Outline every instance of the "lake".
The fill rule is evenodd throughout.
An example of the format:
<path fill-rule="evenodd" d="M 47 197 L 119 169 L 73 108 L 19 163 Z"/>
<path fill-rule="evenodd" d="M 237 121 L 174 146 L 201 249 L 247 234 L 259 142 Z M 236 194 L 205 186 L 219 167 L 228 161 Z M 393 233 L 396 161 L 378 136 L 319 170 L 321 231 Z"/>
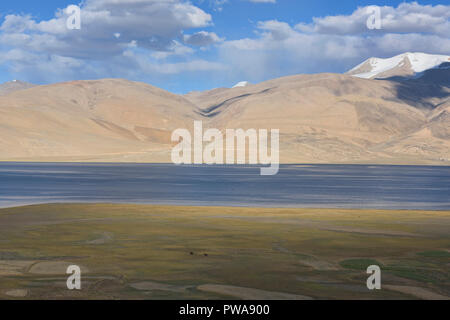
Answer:
<path fill-rule="evenodd" d="M 450 167 L 428 166 L 350 165 L 282 165 L 277 176 L 259 176 L 259 167 L 243 166 L 177 166 L 169 164 L 138 164 L 10 163 L 0 163 L 0 207 L 8 207 L 28 204 L 70 202 L 82 202 L 158 204 L 229 206 L 350 208 L 411 209 L 436 210 L 450 210 Z"/>

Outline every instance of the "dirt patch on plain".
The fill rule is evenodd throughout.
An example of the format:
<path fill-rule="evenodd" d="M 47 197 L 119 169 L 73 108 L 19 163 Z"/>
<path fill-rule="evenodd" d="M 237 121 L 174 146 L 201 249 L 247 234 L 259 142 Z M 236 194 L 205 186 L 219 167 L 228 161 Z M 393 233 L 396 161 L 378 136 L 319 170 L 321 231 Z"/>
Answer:
<path fill-rule="evenodd" d="M 76 265 L 76 264 L 68 262 L 62 261 L 51 261 L 47 262 L 40 262 L 33 265 L 31 267 L 28 272 L 32 274 L 53 275 L 60 275 L 64 274 L 65 276 L 68 267 L 72 265 Z M 89 271 L 86 267 L 80 266 L 81 272 L 84 273 L 88 273 Z"/>
<path fill-rule="evenodd" d="M 316 260 L 308 260 L 310 259 L 304 260 L 303 259 L 299 261 L 302 264 L 313 268 L 316 270 L 324 271 L 329 270 L 338 270 L 338 268 L 334 265 L 333 264 L 326 261 Z"/>
<path fill-rule="evenodd" d="M 420 299 L 427 300 L 450 300 L 450 297 L 438 294 L 426 289 L 420 287 L 408 286 L 389 285 L 385 285 L 382 287 L 391 290 L 396 291 L 414 296 Z"/>
<path fill-rule="evenodd" d="M 346 232 L 351 233 L 366 234 L 384 236 L 391 236 L 412 237 L 421 237 L 421 235 L 419 235 L 407 232 L 388 230 L 365 229 L 359 228 L 348 227 L 332 226 L 328 226 L 326 227 L 322 227 L 318 229 L 339 232 Z"/>
<path fill-rule="evenodd" d="M 144 281 L 146 282 L 142 282 L 130 284 L 130 287 L 142 291 L 150 291 L 157 290 L 173 292 L 178 292 L 176 293 L 185 292 L 188 288 L 192 288 L 195 286 L 179 286 L 160 283 L 149 281 Z"/>
<path fill-rule="evenodd" d="M 12 260 L 0 260 L 0 276 L 16 276 L 23 275 L 27 268 L 32 265 L 35 261 Z"/>
<path fill-rule="evenodd" d="M 103 232 L 105 233 L 100 234 L 100 236 L 96 239 L 89 241 L 85 242 L 88 244 L 98 245 L 107 243 L 113 241 L 114 238 L 112 233 L 107 232 Z"/>
<path fill-rule="evenodd" d="M 27 296 L 28 294 L 28 290 L 26 289 L 14 289 L 5 292 L 5 295 L 16 298 L 23 298 Z"/>
<path fill-rule="evenodd" d="M 250 288 L 240 287 L 236 286 L 222 285 L 207 284 L 198 286 L 197 289 L 201 291 L 225 295 L 245 300 L 312 300 L 312 298 L 307 296 L 291 294 L 287 293 L 275 292 L 268 291 Z"/>

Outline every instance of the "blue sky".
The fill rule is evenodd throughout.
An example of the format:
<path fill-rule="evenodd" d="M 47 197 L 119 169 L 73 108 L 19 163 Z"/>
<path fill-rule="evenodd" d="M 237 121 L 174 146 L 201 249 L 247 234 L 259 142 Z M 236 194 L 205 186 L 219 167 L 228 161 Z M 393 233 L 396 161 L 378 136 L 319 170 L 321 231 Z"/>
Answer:
<path fill-rule="evenodd" d="M 224 86 L 228 87 L 239 81 L 260 82 L 271 78 L 300 73 L 343 72 L 372 56 L 387 57 L 408 51 L 417 51 L 439 54 L 450 54 L 450 2 L 441 0 L 412 2 L 394 1 L 369 1 L 219 0 L 111 0 L 59 1 L 55 0 L 37 1 L 14 0 L 0 2 L 0 82 L 19 79 L 36 83 L 49 83 L 61 81 L 118 77 L 147 82 L 170 91 L 180 93 Z M 69 30 L 66 26 L 68 15 L 63 10 L 72 3 L 81 7 L 81 30 Z M 380 6 L 381 29 L 369 30 L 365 24 L 370 15 L 368 6 Z"/>

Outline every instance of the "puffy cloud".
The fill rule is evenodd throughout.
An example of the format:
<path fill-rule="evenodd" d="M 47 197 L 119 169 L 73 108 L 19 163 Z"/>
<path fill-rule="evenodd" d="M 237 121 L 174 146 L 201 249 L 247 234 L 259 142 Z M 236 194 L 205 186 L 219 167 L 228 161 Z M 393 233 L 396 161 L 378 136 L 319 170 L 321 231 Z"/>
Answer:
<path fill-rule="evenodd" d="M 380 9 L 381 27 L 380 32 L 386 33 L 391 32 L 396 33 L 400 32 L 405 33 L 427 33 L 445 35 L 450 34 L 450 5 L 421 5 L 416 2 L 411 3 L 402 3 L 396 8 L 388 6 L 377 7 Z M 313 24 L 298 24 L 296 28 L 305 32 L 348 35 L 349 34 L 363 34 L 369 31 L 366 25 L 367 19 L 372 13 L 373 6 L 359 8 L 350 15 L 329 16 L 321 18 L 313 18 Z"/>
<path fill-rule="evenodd" d="M 0 45 L 4 50 L 0 55 L 0 61 L 15 71 L 19 70 L 26 75 L 38 78 L 40 72 L 44 78 L 49 76 L 46 72 L 54 75 L 55 79 L 67 77 L 67 68 L 80 68 L 93 71 L 90 77 L 103 76 L 110 76 L 117 73 L 113 67 L 117 60 L 124 57 L 123 53 L 132 50 L 139 52 L 139 57 L 146 57 L 150 64 L 156 64 L 157 60 L 173 58 L 189 60 L 189 55 L 195 53 L 193 49 L 183 44 L 208 43 L 221 40 L 215 33 L 199 33 L 187 39 L 182 35 L 187 30 L 211 26 L 212 16 L 187 1 L 183 0 L 86 0 L 81 5 L 81 30 L 69 30 L 66 25 L 69 16 L 64 9 L 59 9 L 51 20 L 37 21 L 28 15 L 7 15 L 0 27 Z M 193 70 L 196 65 L 203 71 L 208 64 L 201 64 L 197 62 L 187 67 L 171 67 L 170 70 Z M 33 61 L 35 66 L 34 70 L 27 61 Z M 156 73 L 164 68 L 154 68 Z M 28 56 L 31 60 L 18 58 Z M 131 64 L 130 57 L 124 60 Z M 52 67 L 50 63 L 54 63 L 59 67 Z M 42 71 L 47 65 L 49 70 Z M 79 72 L 81 76 L 87 72 Z M 78 63 L 71 64 L 74 60 Z"/>
<path fill-rule="evenodd" d="M 219 37 L 218 37 L 216 33 L 212 32 L 201 31 L 191 35 L 184 35 L 183 39 L 186 44 L 197 46 L 206 46 L 219 42 L 223 41 L 224 40 Z"/>
<path fill-rule="evenodd" d="M 294 35 L 294 32 L 288 24 L 284 22 L 280 22 L 276 20 L 268 20 L 270 21 L 258 22 L 258 29 L 262 30 L 266 32 L 265 36 L 277 41 L 282 40 L 284 40 Z"/>
<path fill-rule="evenodd" d="M 194 59 L 189 61 L 177 62 L 158 62 L 156 63 L 148 60 L 145 54 L 131 50 L 126 50 L 123 54 L 122 64 L 115 67 L 118 73 L 120 71 L 121 65 L 126 68 L 131 65 L 135 68 L 140 70 L 145 73 L 156 73 L 166 75 L 175 74 L 185 72 L 191 72 L 214 71 L 222 70 L 226 67 L 219 63 L 206 61 L 199 59 Z M 126 61 L 128 58 L 129 62 Z"/>
<path fill-rule="evenodd" d="M 66 25 L 67 16 L 61 9 L 54 19 L 37 23 L 28 16 L 22 16 L 10 15 L 6 17 L 1 29 L 5 34 L 10 34 L 27 32 L 35 37 L 41 33 L 54 38 L 53 42 L 59 46 L 50 46 L 47 42 L 40 43 L 41 51 L 51 50 L 56 54 L 60 50 L 64 50 L 64 55 L 71 55 L 66 48 L 72 48 L 76 46 L 83 46 L 83 51 L 88 51 L 95 56 L 97 50 L 101 56 L 121 52 L 123 44 L 134 40 L 140 46 L 155 50 L 168 50 L 173 44 L 173 40 L 179 37 L 183 30 L 208 26 L 211 22 L 211 16 L 200 9 L 190 4 L 172 0 L 161 1 L 155 0 L 87 0 L 81 9 L 81 20 L 82 26 L 81 30 L 67 30 Z M 117 37 L 112 37 L 120 32 L 120 42 Z M 74 49 L 74 55 L 78 55 Z"/>

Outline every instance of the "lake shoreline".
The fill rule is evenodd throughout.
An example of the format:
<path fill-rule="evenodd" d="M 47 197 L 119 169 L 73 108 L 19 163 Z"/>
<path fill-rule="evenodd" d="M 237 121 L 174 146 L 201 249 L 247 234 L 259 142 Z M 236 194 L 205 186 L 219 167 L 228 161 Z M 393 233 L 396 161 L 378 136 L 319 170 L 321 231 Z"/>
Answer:
<path fill-rule="evenodd" d="M 289 210 L 296 211 L 294 210 L 329 211 L 335 210 L 338 211 L 346 211 L 358 213 L 363 212 L 376 212 L 380 211 L 385 212 L 423 212 L 446 213 L 450 213 L 450 210 L 444 210 L 430 209 L 426 210 L 422 209 L 396 209 L 374 208 L 330 207 L 301 207 L 287 206 L 283 207 L 279 206 L 261 206 L 239 205 L 190 205 L 182 204 L 152 203 L 138 203 L 116 202 L 44 202 L 38 203 L 22 204 L 7 206 L 0 206 L 0 210 L 24 208 L 30 208 L 42 206 L 62 206 L 69 205 L 88 206 L 92 205 L 109 206 L 125 206 L 158 207 L 162 207 L 178 209 L 178 208 L 207 209 L 245 209 L 268 210 Z"/>
<path fill-rule="evenodd" d="M 278 165 L 282 166 L 297 165 L 301 166 L 314 165 L 320 166 L 321 165 L 327 166 L 328 165 L 359 166 L 357 165 L 366 166 L 422 166 L 427 167 L 431 166 L 442 167 L 450 167 L 450 161 L 436 160 L 431 160 L 427 161 L 422 161 L 416 162 L 412 161 L 406 162 L 399 161 L 389 162 L 390 161 L 384 162 L 359 161 L 351 162 L 285 162 L 281 161 Z M 91 159 L 87 160 L 40 160 L 34 159 L 30 160 L 22 159 L 14 159 L 10 160 L 6 159 L 0 159 L 0 164 L 4 163 L 8 163 L 12 164 L 16 163 L 31 164 L 35 163 L 38 164 L 84 164 L 88 165 L 90 164 L 94 165 L 103 164 L 108 165 L 115 164 L 119 165 L 123 164 L 125 165 L 129 164 L 154 165 L 176 165 L 172 162 L 166 162 L 134 161 L 114 161 L 100 160 L 96 161 Z M 215 164 L 211 165 L 205 164 L 183 164 L 179 166 L 192 167 L 198 166 L 213 167 L 231 167 L 235 166 L 252 167 L 260 167 L 264 165 L 245 164 L 241 165 L 234 164 L 230 165 L 224 164 Z"/>

